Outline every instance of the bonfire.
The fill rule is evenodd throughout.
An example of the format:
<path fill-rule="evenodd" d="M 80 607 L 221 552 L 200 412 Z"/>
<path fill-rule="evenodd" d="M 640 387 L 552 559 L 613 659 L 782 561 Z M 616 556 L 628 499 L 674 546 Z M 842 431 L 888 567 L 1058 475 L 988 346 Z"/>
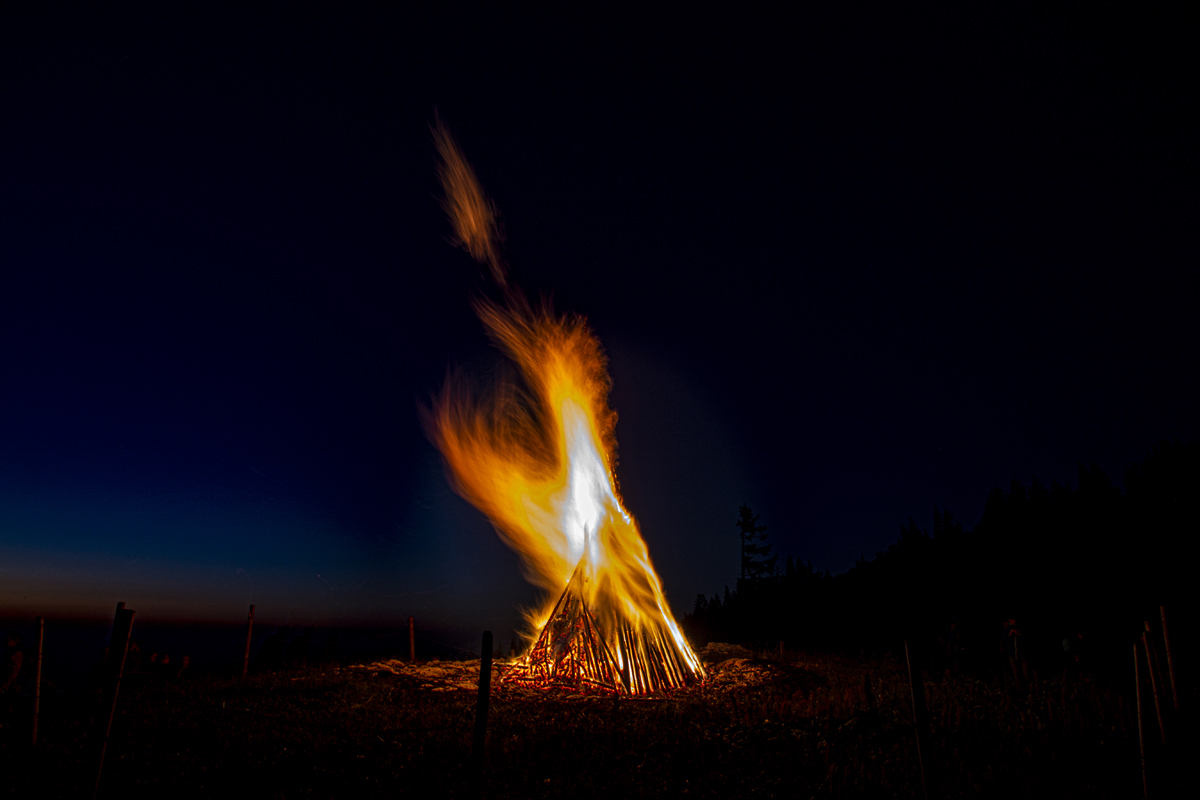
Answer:
<path fill-rule="evenodd" d="M 503 300 L 479 299 L 474 306 L 491 339 L 516 369 L 515 375 L 481 391 L 464 375 L 452 375 L 426 415 L 430 435 L 444 456 L 453 488 L 490 518 L 501 538 L 521 555 L 529 579 L 546 590 L 546 606 L 530 616 L 530 647 L 502 679 L 528 685 L 640 695 L 673 690 L 704 679 L 704 671 L 671 612 L 636 521 L 622 504 L 614 471 L 616 414 L 607 405 L 610 382 L 604 350 L 582 316 L 557 316 L 547 303 L 535 308 L 508 280 L 500 255 L 494 209 L 449 133 L 439 125 L 433 133 L 442 159 L 440 174 L 458 243 L 490 269 Z"/>

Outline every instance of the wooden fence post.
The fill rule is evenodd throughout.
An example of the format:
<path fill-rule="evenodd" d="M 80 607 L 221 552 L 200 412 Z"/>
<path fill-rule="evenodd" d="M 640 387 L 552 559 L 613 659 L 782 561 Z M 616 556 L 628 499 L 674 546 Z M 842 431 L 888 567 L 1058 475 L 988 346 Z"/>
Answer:
<path fill-rule="evenodd" d="M 1153 644 L 1150 635 L 1150 627 L 1149 622 L 1145 621 L 1145 631 L 1142 636 L 1143 647 L 1146 655 L 1148 670 L 1156 713 L 1162 743 L 1166 745 L 1165 728 L 1158 688 L 1158 681 L 1156 675 L 1157 660 L 1154 656 Z"/>
<path fill-rule="evenodd" d="M 36 620 L 37 628 L 37 651 L 34 672 L 34 698 L 31 737 L 31 746 L 37 746 L 38 723 L 40 710 L 40 697 L 43 653 L 44 631 L 44 618 L 39 616 Z"/>
<path fill-rule="evenodd" d="M 1181 706 L 1178 693 L 1175 673 L 1166 617 L 1165 604 L 1159 608 L 1160 610 L 1163 631 L 1164 643 L 1172 693 L 1173 704 L 1176 711 L 1179 711 Z"/>
<path fill-rule="evenodd" d="M 118 603 L 108 657 L 105 664 L 106 677 L 100 710 L 96 720 L 97 725 L 94 731 L 94 748 L 96 756 L 96 772 L 92 795 L 93 800 L 98 794 L 108 740 L 115 712 L 135 612 L 124 608 L 125 603 Z"/>
<path fill-rule="evenodd" d="M 1134 645 L 1135 689 L 1135 696 L 1141 765 L 1144 797 L 1148 800 L 1149 795 L 1146 769 L 1144 731 L 1142 712 L 1140 668 L 1140 660 L 1136 641 Z"/>
<path fill-rule="evenodd" d="M 912 697 L 919 763 L 923 794 L 927 800 L 930 796 L 926 779 L 926 771 L 924 763 L 927 749 L 929 732 L 928 723 L 928 713 L 921 670 L 919 666 L 914 664 L 914 657 L 907 640 L 904 641 Z"/>
<path fill-rule="evenodd" d="M 244 652 L 242 678 L 246 677 L 248 673 L 248 667 L 254 618 L 255 605 L 251 604 L 249 608 Z"/>
<path fill-rule="evenodd" d="M 478 799 L 481 795 L 486 737 L 487 718 L 489 709 L 493 640 L 492 631 L 483 631 L 477 706 L 473 742 L 472 755 L 471 796 Z"/>

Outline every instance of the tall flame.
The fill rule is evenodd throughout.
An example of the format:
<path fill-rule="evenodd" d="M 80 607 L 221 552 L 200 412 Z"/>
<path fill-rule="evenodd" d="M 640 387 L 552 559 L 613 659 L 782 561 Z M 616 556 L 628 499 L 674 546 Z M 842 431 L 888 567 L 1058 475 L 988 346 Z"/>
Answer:
<path fill-rule="evenodd" d="M 522 555 L 528 577 L 551 593 L 535 625 L 544 626 L 555 601 L 571 580 L 602 633 L 604 645 L 621 666 L 660 651 L 672 651 L 672 670 L 702 677 L 703 671 L 673 617 L 636 522 L 622 504 L 615 477 L 615 414 L 608 406 L 610 383 L 604 350 L 582 316 L 557 317 L 548 306 L 534 309 L 520 293 L 506 287 L 504 305 L 483 299 L 475 307 L 491 339 L 517 368 L 517 374 L 482 393 L 473 389 L 462 375 L 452 375 L 426 416 L 431 435 L 446 460 L 454 489 L 488 516 L 503 539 Z M 479 223 L 478 208 L 492 208 L 448 133 L 439 126 L 434 135 L 445 163 L 441 172 L 448 209 L 461 239 L 482 231 L 482 240 L 466 249 L 490 265 L 503 286 L 493 229 Z"/>

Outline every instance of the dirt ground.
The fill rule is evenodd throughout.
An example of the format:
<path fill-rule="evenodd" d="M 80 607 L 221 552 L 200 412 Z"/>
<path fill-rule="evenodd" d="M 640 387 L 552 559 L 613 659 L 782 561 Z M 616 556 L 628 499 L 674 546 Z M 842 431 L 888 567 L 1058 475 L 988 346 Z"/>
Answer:
<path fill-rule="evenodd" d="M 921 797 L 921 781 L 907 680 L 896 662 L 794 653 L 764 655 L 720 647 L 706 652 L 709 680 L 668 697 L 640 700 L 513 687 L 502 682 L 503 663 L 497 664 L 489 718 L 483 796 L 491 798 L 607 797 Z M 172 682 L 132 675 L 123 689 L 102 779 L 101 797 L 254 797 L 467 797 L 479 661 L 408 663 L 390 660 L 323 670 Z M 932 794 L 949 797 L 1130 797 L 1142 793 L 1135 717 L 1123 696 L 1084 678 L 1033 678 L 1020 684 L 1010 678 L 931 680 L 925 686 L 932 726 L 925 771 Z M 85 735 L 95 712 L 95 697 L 47 697 L 36 751 L 8 724 L 1 743 L 15 796 L 81 797 L 95 775 Z"/>

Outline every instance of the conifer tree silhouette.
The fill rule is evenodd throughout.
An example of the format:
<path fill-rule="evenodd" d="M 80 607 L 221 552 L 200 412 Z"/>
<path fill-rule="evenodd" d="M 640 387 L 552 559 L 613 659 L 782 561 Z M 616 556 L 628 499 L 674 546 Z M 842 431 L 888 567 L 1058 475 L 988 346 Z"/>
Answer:
<path fill-rule="evenodd" d="M 766 526 L 757 525 L 759 519 L 746 504 L 741 504 L 739 511 L 739 517 L 737 524 L 741 541 L 741 580 L 756 582 L 775 573 L 778 555 L 771 555 L 771 544 L 767 543 Z"/>

